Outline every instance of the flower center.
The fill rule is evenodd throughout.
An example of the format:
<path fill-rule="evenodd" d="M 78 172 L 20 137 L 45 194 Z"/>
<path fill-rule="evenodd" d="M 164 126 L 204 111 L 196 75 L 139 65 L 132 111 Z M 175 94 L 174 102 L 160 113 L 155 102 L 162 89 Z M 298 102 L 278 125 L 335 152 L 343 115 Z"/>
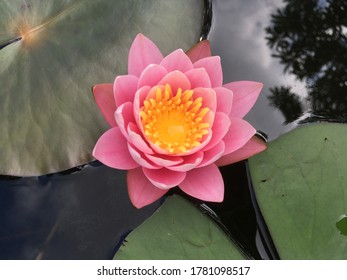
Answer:
<path fill-rule="evenodd" d="M 204 135 L 208 134 L 209 123 L 204 122 L 204 117 L 209 111 L 209 107 L 202 108 L 202 97 L 193 98 L 193 90 L 187 90 L 183 92 L 179 87 L 175 95 L 173 95 L 170 85 L 166 84 L 164 89 L 156 87 L 155 97 L 149 97 L 144 101 L 144 105 L 140 109 L 140 115 L 145 134 L 148 140 L 152 143 L 171 154 L 177 154 L 184 153 L 200 145 Z"/>

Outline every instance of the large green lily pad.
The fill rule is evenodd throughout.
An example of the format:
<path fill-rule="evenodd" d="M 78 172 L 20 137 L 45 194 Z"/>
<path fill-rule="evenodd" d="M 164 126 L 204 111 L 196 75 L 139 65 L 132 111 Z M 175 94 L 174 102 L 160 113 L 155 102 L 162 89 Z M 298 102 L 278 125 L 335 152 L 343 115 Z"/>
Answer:
<path fill-rule="evenodd" d="M 134 259 L 158 259 L 162 260 L 175 259 L 244 259 L 244 258 L 225 234 L 214 222 L 186 200 L 178 196 L 174 196 L 168 198 L 162 207 L 141 225 L 126 237 L 126 240 L 115 255 L 115 259 L 129 260 Z"/>
<path fill-rule="evenodd" d="M 116 75 L 126 74 L 128 49 L 137 33 L 141 32 L 153 40 L 165 54 L 177 48 L 187 49 L 198 41 L 203 21 L 203 0 L 148 0 L 144 1 L 132 0 L 61 0 L 13 0 L 0 2 L 0 46 L 4 46 L 0 51 L 0 174 L 17 175 L 33 175 L 54 172 L 82 164 L 92 159 L 91 151 L 99 136 L 108 128 L 96 106 L 91 93 L 91 87 L 98 83 L 112 83 Z M 17 37 L 22 39 L 6 45 Z"/>
<path fill-rule="evenodd" d="M 283 136 L 269 144 L 268 150 L 250 159 L 251 175 L 259 204 L 280 255 L 284 259 L 347 259 L 347 238 L 344 234 L 344 223 L 341 219 L 347 212 L 347 125 L 339 124 L 317 124 L 303 126 Z"/>

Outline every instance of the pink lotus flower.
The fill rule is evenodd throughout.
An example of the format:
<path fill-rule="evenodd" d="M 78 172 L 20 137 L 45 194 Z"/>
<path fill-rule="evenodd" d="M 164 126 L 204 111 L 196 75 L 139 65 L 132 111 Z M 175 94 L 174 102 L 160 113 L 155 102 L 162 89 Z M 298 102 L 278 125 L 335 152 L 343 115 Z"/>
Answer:
<path fill-rule="evenodd" d="M 117 76 L 113 84 L 99 84 L 94 86 L 93 91 L 96 102 L 111 128 L 100 137 L 95 146 L 93 153 L 94 157 L 106 165 L 119 169 L 127 170 L 127 182 L 130 199 L 135 207 L 140 208 L 153 202 L 162 196 L 170 189 L 177 186 L 186 193 L 201 200 L 216 202 L 222 202 L 224 195 L 224 183 L 218 166 L 230 164 L 247 158 L 266 149 L 266 145 L 254 136 L 256 131 L 249 123 L 242 119 L 254 104 L 262 88 L 262 83 L 243 80 L 222 85 L 223 75 L 219 56 L 211 56 L 209 41 L 202 41 L 185 54 L 180 48 L 164 57 L 154 43 L 140 33 L 135 39 L 129 51 L 128 66 L 128 75 Z"/>

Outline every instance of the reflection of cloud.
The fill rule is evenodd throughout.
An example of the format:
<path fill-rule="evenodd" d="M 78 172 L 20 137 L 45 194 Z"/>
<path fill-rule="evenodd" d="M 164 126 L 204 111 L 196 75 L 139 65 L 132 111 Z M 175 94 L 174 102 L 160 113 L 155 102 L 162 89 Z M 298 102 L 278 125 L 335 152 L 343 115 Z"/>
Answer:
<path fill-rule="evenodd" d="M 282 0 L 252 1 L 248 1 L 236 0 L 232 1 L 224 0 L 215 0 L 213 3 L 213 20 L 212 27 L 209 38 L 211 42 L 213 53 L 221 56 L 223 66 L 225 83 L 237 80 L 254 80 L 264 83 L 264 88 L 260 97 L 252 111 L 247 115 L 246 119 L 258 129 L 266 133 L 271 140 L 294 126 L 290 125 L 283 127 L 284 118 L 280 111 L 273 109 L 269 104 L 267 97 L 270 93 L 269 88 L 278 85 L 292 86 L 293 90 L 303 98 L 306 96 L 306 90 L 303 84 L 295 79 L 293 75 L 283 74 L 283 66 L 279 64 L 279 60 L 275 58 L 271 57 L 271 50 L 266 44 L 264 28 L 270 24 L 271 15 L 275 10 L 283 5 Z"/>

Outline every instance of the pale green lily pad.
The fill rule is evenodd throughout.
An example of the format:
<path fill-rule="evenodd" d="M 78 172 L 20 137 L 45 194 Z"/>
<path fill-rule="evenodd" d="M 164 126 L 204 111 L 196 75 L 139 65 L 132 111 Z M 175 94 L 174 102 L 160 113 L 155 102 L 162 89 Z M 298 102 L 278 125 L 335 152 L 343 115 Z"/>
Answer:
<path fill-rule="evenodd" d="M 268 150 L 250 159 L 251 174 L 258 202 L 281 258 L 286 259 L 347 259 L 347 237 L 341 234 L 340 229 L 336 226 L 340 216 L 347 212 L 347 125 L 339 124 L 318 124 L 302 126 L 268 144 Z"/>
<path fill-rule="evenodd" d="M 98 83 L 112 83 L 116 75 L 127 74 L 127 60 L 128 50 L 136 34 L 140 32 L 152 39 L 165 55 L 177 48 L 188 49 L 198 41 L 202 27 L 203 15 L 203 0 L 148 0 L 144 1 L 130 0 L 115 1 L 111 0 L 13 0 L 0 2 L 0 45 L 5 45 L 10 40 L 24 35 L 23 39 L 0 49 L 0 174 L 15 175 L 34 175 L 59 171 L 79 165 L 92 160 L 91 152 L 98 138 L 108 127 L 94 102 L 90 87 Z"/>
<path fill-rule="evenodd" d="M 140 259 L 161 259 L 159 260 L 175 259 L 245 259 L 244 258 L 222 230 L 208 217 L 186 200 L 178 196 L 168 197 L 162 207 L 141 225 L 126 237 L 126 242 L 123 243 L 114 258 L 123 260 Z"/>

